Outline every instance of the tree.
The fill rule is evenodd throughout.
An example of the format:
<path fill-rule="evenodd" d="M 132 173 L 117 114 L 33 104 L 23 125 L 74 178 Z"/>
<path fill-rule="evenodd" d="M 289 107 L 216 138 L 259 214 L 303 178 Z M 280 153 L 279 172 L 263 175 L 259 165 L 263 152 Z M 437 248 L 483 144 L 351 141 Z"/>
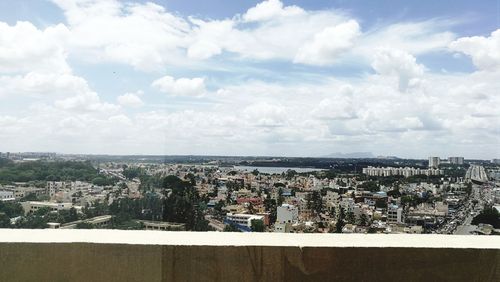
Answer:
<path fill-rule="evenodd" d="M 368 225 L 368 219 L 367 215 L 363 213 L 363 215 L 362 213 L 359 220 L 359 224 L 362 226 L 364 226 Z"/>
<path fill-rule="evenodd" d="M 342 233 L 342 228 L 343 228 L 345 224 L 344 222 L 345 212 L 343 208 L 340 208 L 339 216 L 337 220 L 336 225 L 335 233 Z"/>
<path fill-rule="evenodd" d="M 255 219 L 251 221 L 251 228 L 252 232 L 264 232 L 265 226 L 263 221 Z"/>
<path fill-rule="evenodd" d="M 356 187 L 361 188 L 363 188 L 363 190 L 372 192 L 376 192 L 380 190 L 380 188 L 376 181 L 367 181 L 360 184 Z"/>
<path fill-rule="evenodd" d="M 348 212 L 347 215 L 347 221 L 351 224 L 355 224 L 356 220 L 356 218 L 353 212 Z"/>
<path fill-rule="evenodd" d="M 268 192 L 266 199 L 264 199 L 264 205 L 266 212 L 268 212 L 270 213 L 269 220 L 271 224 L 274 224 L 276 222 L 277 214 L 277 204 L 275 199 L 271 199 L 269 194 Z"/>
<path fill-rule="evenodd" d="M 476 225 L 480 223 L 493 225 L 492 226 L 495 228 L 500 228 L 500 214 L 495 208 L 489 207 L 485 207 L 485 209 L 479 214 L 475 217 L 473 219 L 471 224 Z"/>
<path fill-rule="evenodd" d="M 71 207 L 69 211 L 69 216 L 68 221 L 70 222 L 78 220 L 78 215 L 76 209 L 73 207 Z"/>
<path fill-rule="evenodd" d="M 11 223 L 10 222 L 10 218 L 4 213 L 0 213 L 0 228 L 10 228 Z"/>
<path fill-rule="evenodd" d="M 166 221 L 185 223 L 187 230 L 204 231 L 210 230 L 208 222 L 204 217 L 202 209 L 201 200 L 197 190 L 194 187 L 191 182 L 184 181 L 175 176 L 171 175 L 166 177 L 163 181 L 163 187 L 165 191 L 170 190 L 171 192 L 165 195 L 163 219 Z"/>
<path fill-rule="evenodd" d="M 6 202 L 0 201 L 0 213 L 5 213 L 7 217 L 12 218 L 12 217 L 16 217 L 24 214 L 23 209 L 20 203 L 16 202 Z"/>
<path fill-rule="evenodd" d="M 401 197 L 401 193 L 400 193 L 399 189 L 393 189 L 395 190 L 391 190 L 387 192 L 387 195 L 393 197 L 393 198 L 397 198 Z"/>
<path fill-rule="evenodd" d="M 312 193 L 308 194 L 307 200 L 307 204 L 308 208 L 318 215 L 323 212 L 323 205 L 321 193 L 318 191 L 313 191 Z"/>
<path fill-rule="evenodd" d="M 235 225 L 237 224 L 232 223 L 231 224 L 225 225 L 223 231 L 224 232 L 241 232 L 237 226 Z"/>
<path fill-rule="evenodd" d="M 288 169 L 285 174 L 286 179 L 290 179 L 289 180 L 295 177 L 298 173 L 294 170 Z"/>
<path fill-rule="evenodd" d="M 139 168 L 125 168 L 122 173 L 127 179 L 131 180 L 140 176 L 142 172 L 143 171 Z"/>
<path fill-rule="evenodd" d="M 376 208 L 387 209 L 387 200 L 385 199 L 377 199 L 375 203 L 375 206 Z"/>
<path fill-rule="evenodd" d="M 280 206 L 283 204 L 284 199 L 283 195 L 283 191 L 281 187 L 278 190 L 278 194 L 277 205 Z"/>

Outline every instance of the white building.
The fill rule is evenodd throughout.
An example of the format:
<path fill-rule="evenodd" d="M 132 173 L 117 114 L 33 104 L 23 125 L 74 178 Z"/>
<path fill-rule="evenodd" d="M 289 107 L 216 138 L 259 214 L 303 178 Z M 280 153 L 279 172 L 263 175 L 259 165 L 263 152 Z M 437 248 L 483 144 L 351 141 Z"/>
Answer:
<path fill-rule="evenodd" d="M 445 174 L 443 170 L 433 168 L 425 169 L 416 168 L 410 167 L 376 167 L 368 166 L 362 170 L 363 174 L 371 176 L 386 176 L 401 175 L 405 177 L 409 177 L 415 175 L 440 175 Z"/>
<path fill-rule="evenodd" d="M 277 208 L 277 218 L 276 222 L 279 223 L 294 223 L 298 222 L 298 217 L 299 219 L 298 212 L 298 208 L 293 205 L 285 204 L 283 204 L 283 205 Z"/>
<path fill-rule="evenodd" d="M 291 229 L 291 224 L 289 223 L 276 223 L 274 226 L 274 232 L 279 233 L 290 233 Z"/>
<path fill-rule="evenodd" d="M 2 190 L 0 190 L 0 201 L 11 201 L 15 200 L 15 198 L 14 191 Z"/>
<path fill-rule="evenodd" d="M 236 214 L 228 213 L 226 216 L 226 220 L 230 222 L 231 222 L 251 228 L 251 224 L 252 220 L 259 220 L 264 221 L 264 216 L 249 214 Z"/>
<path fill-rule="evenodd" d="M 429 168 L 438 168 L 440 164 L 440 158 L 438 157 L 429 157 L 429 165 L 428 163 Z"/>
<path fill-rule="evenodd" d="M 22 202 L 21 204 L 26 215 L 27 214 L 32 213 L 42 208 L 44 208 L 48 207 L 51 211 L 68 210 L 73 207 L 78 210 L 76 211 L 81 211 L 82 206 L 75 206 L 74 207 L 72 203 L 64 203 L 44 202 L 32 201 L 30 201 L 26 202 Z"/>
<path fill-rule="evenodd" d="M 403 209 L 400 207 L 396 205 L 390 205 L 388 206 L 387 215 L 387 222 L 390 223 L 403 223 L 402 214 Z"/>

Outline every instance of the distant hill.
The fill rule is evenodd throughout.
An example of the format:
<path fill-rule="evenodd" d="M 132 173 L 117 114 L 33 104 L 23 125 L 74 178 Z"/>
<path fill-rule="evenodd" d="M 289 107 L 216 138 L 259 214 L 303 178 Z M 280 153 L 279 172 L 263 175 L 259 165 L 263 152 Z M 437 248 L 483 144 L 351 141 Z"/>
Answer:
<path fill-rule="evenodd" d="M 344 153 L 336 152 L 338 153 L 333 153 L 325 156 L 323 157 L 330 158 L 375 158 L 375 156 L 370 152 L 360 152 Z"/>

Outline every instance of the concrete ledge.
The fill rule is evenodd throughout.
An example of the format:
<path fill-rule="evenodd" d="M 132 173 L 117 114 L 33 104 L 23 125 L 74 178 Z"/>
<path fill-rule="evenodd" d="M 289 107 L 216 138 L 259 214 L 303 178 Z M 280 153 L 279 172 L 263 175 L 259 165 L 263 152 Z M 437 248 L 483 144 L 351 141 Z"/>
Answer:
<path fill-rule="evenodd" d="M 290 234 L 254 233 L 250 234 L 203 232 L 118 231 L 114 230 L 0 230 L 0 281 L 311 281 L 403 281 L 500 281 L 500 237 L 488 236 L 404 235 Z"/>

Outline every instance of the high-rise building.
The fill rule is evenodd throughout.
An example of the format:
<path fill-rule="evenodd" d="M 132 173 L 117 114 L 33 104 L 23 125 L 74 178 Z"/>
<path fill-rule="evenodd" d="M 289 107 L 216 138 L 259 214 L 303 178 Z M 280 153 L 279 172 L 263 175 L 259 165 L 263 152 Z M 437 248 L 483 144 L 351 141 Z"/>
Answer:
<path fill-rule="evenodd" d="M 464 157 L 449 157 L 448 160 L 450 164 L 463 165 L 464 163 Z"/>
<path fill-rule="evenodd" d="M 440 158 L 438 157 L 429 157 L 429 168 L 438 168 L 440 163 Z"/>

